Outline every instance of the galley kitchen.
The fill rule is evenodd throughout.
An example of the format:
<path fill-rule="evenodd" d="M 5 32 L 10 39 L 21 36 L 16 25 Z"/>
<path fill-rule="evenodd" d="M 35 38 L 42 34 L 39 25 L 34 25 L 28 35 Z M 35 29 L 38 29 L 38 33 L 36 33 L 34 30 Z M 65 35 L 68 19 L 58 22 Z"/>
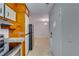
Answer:
<path fill-rule="evenodd" d="M 0 3 L 0 56 L 24 56 L 28 54 L 28 38 L 29 34 L 28 33 L 28 29 L 29 19 L 28 18 L 29 14 L 29 10 L 26 4 L 24 3 Z"/>

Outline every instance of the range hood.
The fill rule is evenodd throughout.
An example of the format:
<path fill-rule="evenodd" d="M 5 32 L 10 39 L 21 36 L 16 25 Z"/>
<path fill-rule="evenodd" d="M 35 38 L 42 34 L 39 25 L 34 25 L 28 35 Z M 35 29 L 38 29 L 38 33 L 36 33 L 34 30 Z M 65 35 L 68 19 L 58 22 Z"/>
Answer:
<path fill-rule="evenodd" d="M 0 19 L 0 25 L 14 25 L 5 20 Z"/>

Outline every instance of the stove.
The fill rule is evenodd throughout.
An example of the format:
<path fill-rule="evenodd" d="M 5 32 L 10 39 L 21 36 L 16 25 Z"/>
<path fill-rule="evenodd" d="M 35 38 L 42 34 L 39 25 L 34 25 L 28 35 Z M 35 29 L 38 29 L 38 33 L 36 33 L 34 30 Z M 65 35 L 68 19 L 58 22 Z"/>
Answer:
<path fill-rule="evenodd" d="M 4 49 L 4 37 L 1 33 L 0 35 L 0 51 L 1 53 Z"/>
<path fill-rule="evenodd" d="M 4 40 L 7 38 L 9 38 L 9 30 L 5 29 L 0 29 L 0 56 L 3 56 L 8 50 L 9 52 L 9 43 L 6 43 Z"/>

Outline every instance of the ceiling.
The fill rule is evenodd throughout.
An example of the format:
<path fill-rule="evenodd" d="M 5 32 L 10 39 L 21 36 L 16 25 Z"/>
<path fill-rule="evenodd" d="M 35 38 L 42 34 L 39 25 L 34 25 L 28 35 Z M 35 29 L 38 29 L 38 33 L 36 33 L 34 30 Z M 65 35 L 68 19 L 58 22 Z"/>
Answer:
<path fill-rule="evenodd" d="M 45 14 L 48 14 L 53 5 L 53 3 L 27 3 L 27 5 L 30 11 L 30 14 L 34 14 L 32 15 L 37 14 L 35 15 L 43 14 L 41 15 Z"/>

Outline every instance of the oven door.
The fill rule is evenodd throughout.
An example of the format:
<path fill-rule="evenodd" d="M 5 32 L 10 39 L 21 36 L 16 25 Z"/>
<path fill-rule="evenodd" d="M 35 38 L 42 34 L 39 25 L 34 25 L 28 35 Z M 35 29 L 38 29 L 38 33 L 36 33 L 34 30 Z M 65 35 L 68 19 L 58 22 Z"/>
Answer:
<path fill-rule="evenodd" d="M 3 35 L 0 35 L 0 51 L 1 53 L 4 49 L 4 42 Z"/>
<path fill-rule="evenodd" d="M 4 40 L 0 40 L 0 47 L 1 49 L 4 45 Z"/>

